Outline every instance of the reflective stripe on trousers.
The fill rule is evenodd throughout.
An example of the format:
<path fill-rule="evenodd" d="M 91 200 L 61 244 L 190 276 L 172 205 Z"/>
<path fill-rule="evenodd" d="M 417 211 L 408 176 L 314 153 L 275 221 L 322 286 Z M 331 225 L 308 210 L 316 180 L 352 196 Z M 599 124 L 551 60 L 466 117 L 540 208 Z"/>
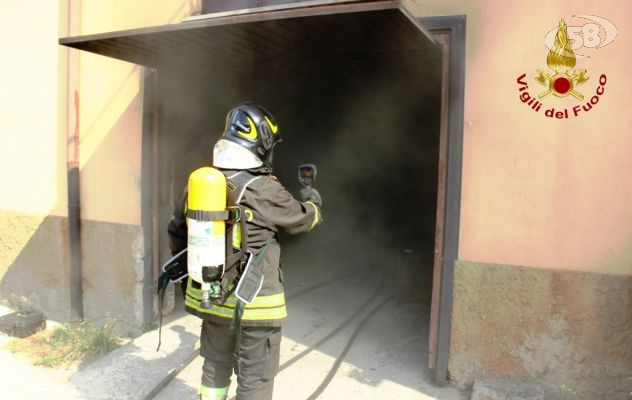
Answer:
<path fill-rule="evenodd" d="M 220 388 L 215 388 L 207 387 L 202 384 L 200 388 L 200 400 L 225 400 L 227 396 L 228 391 L 228 387 Z"/>

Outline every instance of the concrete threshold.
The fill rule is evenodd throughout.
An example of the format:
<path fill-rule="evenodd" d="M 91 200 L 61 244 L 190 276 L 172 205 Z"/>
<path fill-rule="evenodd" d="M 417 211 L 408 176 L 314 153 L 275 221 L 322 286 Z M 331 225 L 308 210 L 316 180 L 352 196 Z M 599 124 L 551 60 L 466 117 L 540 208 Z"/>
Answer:
<path fill-rule="evenodd" d="M 154 330 L 144 334 L 89 365 L 80 368 L 71 378 L 71 382 L 81 399 L 94 400 L 144 400 L 153 398 L 169 381 L 190 363 L 199 353 L 199 339 L 201 320 L 191 315 L 186 315 L 163 326 L 162 331 L 162 344 L 158 353 L 156 349 L 158 344 L 158 331 Z"/>

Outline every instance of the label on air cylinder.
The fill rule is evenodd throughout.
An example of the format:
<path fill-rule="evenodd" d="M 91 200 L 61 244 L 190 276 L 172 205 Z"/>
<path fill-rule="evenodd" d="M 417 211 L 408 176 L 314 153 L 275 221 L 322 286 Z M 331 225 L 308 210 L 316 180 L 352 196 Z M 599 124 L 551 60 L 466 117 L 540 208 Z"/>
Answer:
<path fill-rule="evenodd" d="M 214 235 L 214 224 L 219 224 L 213 221 L 199 221 L 192 219 L 188 219 L 188 249 L 187 253 L 188 269 L 192 279 L 198 282 L 202 282 L 202 266 L 216 266 L 224 264 L 225 260 L 225 240 L 224 235 Z"/>

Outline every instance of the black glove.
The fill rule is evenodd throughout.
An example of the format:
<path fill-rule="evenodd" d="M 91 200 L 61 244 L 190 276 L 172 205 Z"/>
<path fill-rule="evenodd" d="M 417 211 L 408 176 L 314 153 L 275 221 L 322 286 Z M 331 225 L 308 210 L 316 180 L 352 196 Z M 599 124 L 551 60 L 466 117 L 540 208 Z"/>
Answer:
<path fill-rule="evenodd" d="M 315 204 L 319 207 L 322 207 L 322 199 L 319 193 L 316 189 L 312 188 L 303 188 L 300 192 L 301 199 L 303 202 L 307 202 L 307 201 L 311 202 Z"/>

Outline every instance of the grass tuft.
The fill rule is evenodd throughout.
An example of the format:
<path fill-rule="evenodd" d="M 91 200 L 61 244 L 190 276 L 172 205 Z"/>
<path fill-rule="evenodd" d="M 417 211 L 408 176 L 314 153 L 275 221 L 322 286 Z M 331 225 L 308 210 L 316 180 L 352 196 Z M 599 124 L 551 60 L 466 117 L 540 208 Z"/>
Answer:
<path fill-rule="evenodd" d="M 95 358 L 108 353 L 121 345 L 123 340 L 114 333 L 114 321 L 106 322 L 102 327 L 88 321 L 71 321 L 56 328 L 51 332 L 42 332 L 29 338 L 16 340 L 8 344 L 9 349 L 14 352 L 24 353 L 32 359 L 34 364 L 52 368 L 69 365 L 73 363 Z"/>

